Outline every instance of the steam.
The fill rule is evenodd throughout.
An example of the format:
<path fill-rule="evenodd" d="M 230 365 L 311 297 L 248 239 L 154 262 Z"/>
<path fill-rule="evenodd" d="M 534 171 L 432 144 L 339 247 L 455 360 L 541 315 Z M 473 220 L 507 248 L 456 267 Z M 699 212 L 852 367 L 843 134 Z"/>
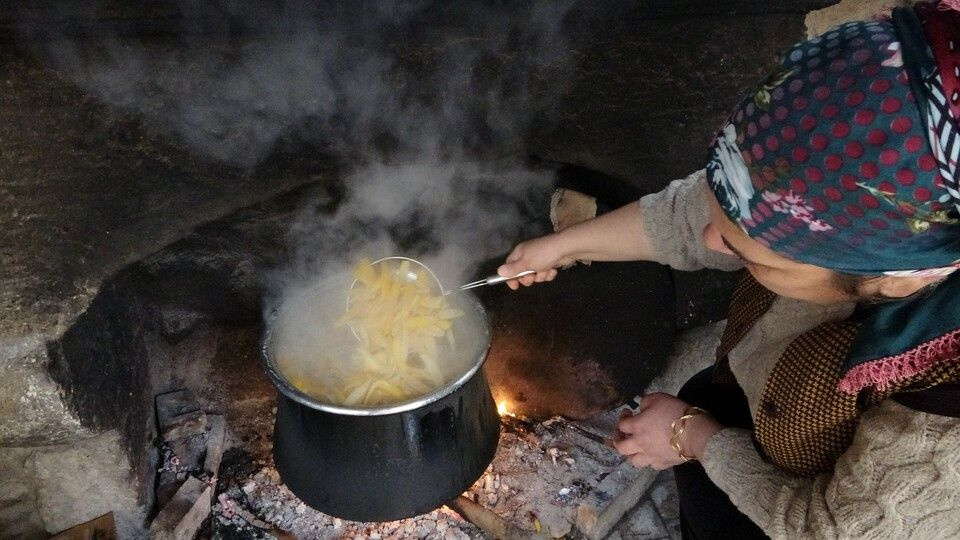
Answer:
<path fill-rule="evenodd" d="M 340 271 L 363 256 L 373 259 L 398 254 L 416 258 L 434 270 L 447 290 L 471 278 L 477 263 L 492 256 L 504 254 L 516 239 L 543 233 L 542 225 L 530 220 L 547 207 L 553 175 L 550 170 L 534 170 L 517 166 L 479 162 L 421 162 L 401 165 L 372 164 L 359 170 L 345 180 L 351 190 L 332 215 L 321 215 L 307 210 L 295 224 L 294 235 L 300 242 L 300 266 L 291 274 L 309 281 L 313 274 L 326 275 Z"/>
<path fill-rule="evenodd" d="M 381 2 L 320 5 L 302 0 L 276 2 L 182 4 L 188 22 L 192 11 L 213 12 L 227 25 L 219 29 L 209 25 L 196 34 L 185 33 L 180 42 L 140 40 L 110 36 L 82 40 L 47 37 L 47 53 L 60 72 L 103 101 L 137 112 L 202 155 L 242 166 L 256 165 L 285 137 L 312 142 L 329 153 L 352 163 L 381 159 L 386 151 L 394 158 L 458 160 L 465 152 L 474 155 L 513 150 L 533 117 L 548 112 L 561 91 L 568 60 L 559 28 L 567 5 L 559 2 L 488 5 L 470 2 Z M 233 36 L 234 31 L 246 34 L 241 40 Z"/>
<path fill-rule="evenodd" d="M 104 102 L 135 112 L 205 158 L 249 168 L 289 141 L 301 141 L 345 165 L 347 191 L 333 212 L 317 212 L 309 204 L 291 230 L 297 250 L 290 265 L 271 278 L 280 297 L 290 293 L 293 282 L 301 285 L 342 270 L 358 258 L 400 254 L 424 259 L 450 287 L 474 272 L 479 261 L 504 253 L 517 238 L 529 232 L 529 217 L 548 199 L 551 171 L 532 170 L 519 164 L 524 138 L 534 122 L 548 121 L 563 92 L 570 61 L 560 28 L 569 2 L 492 3 L 419 1 L 328 4 L 299 0 L 275 3 L 187 2 L 180 6 L 186 20 L 226 20 L 218 31 L 186 32 L 179 43 L 105 37 L 94 40 L 48 39 L 47 53 L 61 73 Z"/>

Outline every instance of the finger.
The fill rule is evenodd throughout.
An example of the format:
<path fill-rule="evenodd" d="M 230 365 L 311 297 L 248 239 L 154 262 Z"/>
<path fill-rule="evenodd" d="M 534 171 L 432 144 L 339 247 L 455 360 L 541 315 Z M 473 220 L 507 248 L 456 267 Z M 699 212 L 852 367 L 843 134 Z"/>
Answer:
<path fill-rule="evenodd" d="M 638 414 L 653 406 L 656 402 L 660 400 L 662 393 L 650 393 L 652 394 L 641 395 L 639 405 L 637 409 Z"/>
<path fill-rule="evenodd" d="M 636 432 L 639 424 L 638 420 L 639 413 L 633 414 L 628 411 L 623 411 L 617 425 L 617 429 L 628 435 Z"/>
<path fill-rule="evenodd" d="M 614 430 L 613 438 L 612 439 L 613 443 L 616 443 L 625 439 L 629 436 L 618 428 Z"/>
<path fill-rule="evenodd" d="M 524 251 L 520 245 L 514 248 L 497 270 L 497 274 L 501 276 L 512 276 L 527 268 L 520 268 L 521 264 L 520 263 L 524 257 Z"/>
<path fill-rule="evenodd" d="M 510 253 L 505 260 L 505 263 L 509 264 L 511 263 L 515 263 L 523 258 L 524 248 L 523 249 L 524 244 L 522 243 L 514 247 L 514 248 Z"/>
<path fill-rule="evenodd" d="M 551 269 L 547 272 L 547 276 L 546 281 L 551 281 L 555 279 L 559 272 L 555 269 Z"/>
<path fill-rule="evenodd" d="M 643 468 L 649 466 L 650 462 L 648 457 L 642 454 L 638 453 L 631 456 L 627 459 L 635 466 L 639 468 Z"/>
<path fill-rule="evenodd" d="M 528 287 L 534 284 L 535 282 L 535 275 L 528 275 L 521 277 L 518 281 L 523 285 Z"/>
<path fill-rule="evenodd" d="M 625 409 L 621 411 L 619 417 L 618 424 L 615 428 L 614 432 L 613 437 L 615 441 L 625 439 L 628 435 L 619 428 L 619 422 L 625 418 L 632 416 L 632 414 L 629 410 Z"/>
<path fill-rule="evenodd" d="M 643 445 L 640 437 L 629 435 L 618 441 L 614 441 L 614 448 L 620 453 L 626 456 L 638 453 L 642 453 L 643 449 Z"/>
<path fill-rule="evenodd" d="M 626 447 L 624 446 L 629 436 L 620 432 L 622 436 L 615 436 L 612 441 L 612 445 L 615 450 L 622 454 L 627 454 L 630 452 L 626 452 Z"/>
<path fill-rule="evenodd" d="M 508 260 L 497 268 L 497 274 L 505 277 L 514 275 L 519 272 L 513 270 L 517 265 L 512 263 Z"/>
<path fill-rule="evenodd" d="M 653 399 L 651 399 L 649 395 L 645 395 L 640 398 L 638 406 L 636 410 L 638 414 L 643 411 L 649 409 L 652 404 Z"/>

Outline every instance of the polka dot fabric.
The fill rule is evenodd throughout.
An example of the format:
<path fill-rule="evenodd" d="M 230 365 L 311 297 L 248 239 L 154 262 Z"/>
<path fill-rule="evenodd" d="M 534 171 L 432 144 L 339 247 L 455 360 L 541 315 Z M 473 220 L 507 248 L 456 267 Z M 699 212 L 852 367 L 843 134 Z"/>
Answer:
<path fill-rule="evenodd" d="M 758 242 L 795 260 L 850 273 L 873 274 L 950 266 L 960 258 L 960 227 L 943 202 L 945 193 L 909 81 L 893 26 L 885 22 L 853 22 L 839 26 L 821 36 L 794 46 L 759 90 L 741 103 L 711 146 L 707 170 L 709 182 L 726 213 Z"/>

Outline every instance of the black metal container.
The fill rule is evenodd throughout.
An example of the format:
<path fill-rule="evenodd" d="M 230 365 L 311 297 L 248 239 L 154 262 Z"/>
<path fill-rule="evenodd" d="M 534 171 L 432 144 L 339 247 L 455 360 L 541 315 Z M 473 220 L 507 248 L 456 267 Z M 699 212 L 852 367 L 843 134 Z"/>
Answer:
<path fill-rule="evenodd" d="M 486 315 L 479 303 L 473 302 L 483 324 L 485 346 L 474 364 L 459 377 L 431 394 L 402 403 L 374 408 L 334 406 L 316 401 L 292 386 L 277 368 L 271 353 L 271 330 L 265 334 L 262 357 L 265 371 L 279 390 L 273 450 L 276 467 L 289 489 L 308 505 L 327 514 L 358 521 L 387 521 L 409 517 L 430 511 L 457 497 L 481 476 L 493 458 L 499 438 L 499 416 L 482 368 L 489 344 L 489 328 Z"/>

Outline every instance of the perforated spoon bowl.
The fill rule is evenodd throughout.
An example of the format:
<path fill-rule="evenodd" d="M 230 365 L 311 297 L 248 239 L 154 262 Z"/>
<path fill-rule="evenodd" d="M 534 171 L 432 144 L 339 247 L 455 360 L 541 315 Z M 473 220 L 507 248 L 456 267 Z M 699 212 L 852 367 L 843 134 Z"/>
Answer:
<path fill-rule="evenodd" d="M 435 283 L 437 291 L 444 295 L 448 295 L 454 292 L 467 290 L 483 286 L 499 284 L 514 279 L 535 273 L 535 270 L 527 270 L 511 276 L 505 276 L 493 275 L 479 280 L 464 284 L 455 289 L 445 290 L 437 276 L 424 264 L 412 258 L 399 256 L 390 256 L 373 261 L 370 266 L 388 264 L 400 278 L 410 282 L 416 282 L 422 279 L 430 279 Z M 351 289 L 355 287 L 358 281 L 354 280 L 351 285 Z"/>
<path fill-rule="evenodd" d="M 483 286 L 498 284 L 536 272 L 532 270 L 525 271 L 512 276 L 503 277 L 498 275 L 492 276 L 462 285 L 456 289 L 445 290 L 437 276 L 424 264 L 412 258 L 399 256 L 389 256 L 374 261 L 369 265 L 374 266 L 387 264 L 398 278 L 411 283 L 427 280 L 436 286 L 434 290 L 445 296 L 454 292 L 463 291 Z M 354 279 L 346 296 L 346 306 L 349 310 L 350 302 L 350 293 L 356 286 L 359 280 Z M 357 340 L 361 340 L 360 336 L 353 326 L 348 324 L 349 329 Z"/>

